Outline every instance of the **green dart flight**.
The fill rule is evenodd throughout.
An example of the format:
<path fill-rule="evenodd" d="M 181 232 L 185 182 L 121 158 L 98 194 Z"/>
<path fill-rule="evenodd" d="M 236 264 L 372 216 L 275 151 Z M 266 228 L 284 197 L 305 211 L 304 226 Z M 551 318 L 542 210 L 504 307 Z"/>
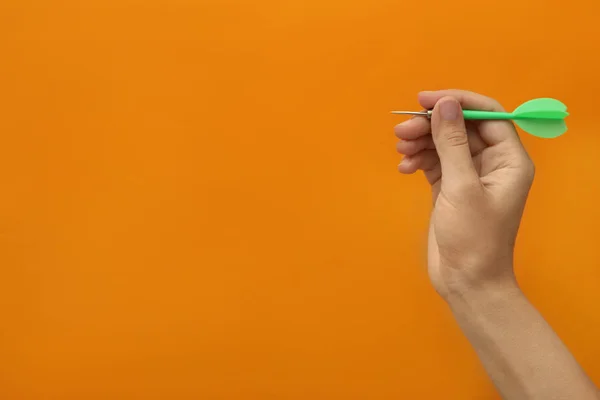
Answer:
<path fill-rule="evenodd" d="M 569 114 L 567 111 L 567 106 L 558 100 L 550 98 L 540 98 L 527 101 L 521 105 L 512 112 L 500 112 L 473 110 L 463 110 L 463 115 L 466 120 L 512 120 L 522 129 L 526 132 L 534 136 L 542 138 L 554 138 L 564 134 L 567 130 L 567 126 L 564 120 Z M 432 110 L 420 112 L 402 111 L 391 111 L 394 114 L 421 115 L 431 119 Z"/>

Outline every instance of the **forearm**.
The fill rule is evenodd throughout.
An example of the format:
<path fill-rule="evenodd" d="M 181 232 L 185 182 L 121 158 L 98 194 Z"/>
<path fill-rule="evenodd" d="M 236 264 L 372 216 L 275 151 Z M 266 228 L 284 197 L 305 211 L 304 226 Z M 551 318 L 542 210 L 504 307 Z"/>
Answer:
<path fill-rule="evenodd" d="M 597 389 L 559 338 L 516 285 L 491 286 L 468 290 L 449 296 L 448 302 L 460 326 L 475 349 L 485 368 L 501 394 L 506 400 L 548 400 L 557 399 L 596 400 L 600 399 Z"/>

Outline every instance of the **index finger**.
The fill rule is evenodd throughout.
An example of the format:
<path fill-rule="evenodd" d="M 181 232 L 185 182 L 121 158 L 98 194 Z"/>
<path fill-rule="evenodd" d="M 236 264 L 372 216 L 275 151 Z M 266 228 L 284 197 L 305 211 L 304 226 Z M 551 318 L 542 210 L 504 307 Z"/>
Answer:
<path fill-rule="evenodd" d="M 425 109 L 432 109 L 439 100 L 444 97 L 449 96 L 456 98 L 460 103 L 463 109 L 469 109 L 487 111 L 494 111 L 501 112 L 505 110 L 498 101 L 483 95 L 473 92 L 461 90 L 441 90 L 439 91 L 424 91 L 419 93 L 419 102 Z"/>

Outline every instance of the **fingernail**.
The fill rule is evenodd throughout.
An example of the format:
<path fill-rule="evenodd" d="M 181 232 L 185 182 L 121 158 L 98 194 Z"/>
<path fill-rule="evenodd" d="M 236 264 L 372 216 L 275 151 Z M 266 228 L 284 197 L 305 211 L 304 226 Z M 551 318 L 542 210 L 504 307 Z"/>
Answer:
<path fill-rule="evenodd" d="M 450 120 L 455 120 L 459 117 L 460 109 L 459 103 L 455 100 L 445 100 L 440 105 L 440 114 L 442 119 L 452 121 Z"/>

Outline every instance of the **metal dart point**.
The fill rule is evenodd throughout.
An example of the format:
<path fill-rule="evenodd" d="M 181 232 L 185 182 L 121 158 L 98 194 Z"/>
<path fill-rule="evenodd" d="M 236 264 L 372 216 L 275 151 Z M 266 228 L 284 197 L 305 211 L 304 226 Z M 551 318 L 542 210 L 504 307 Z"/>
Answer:
<path fill-rule="evenodd" d="M 412 111 L 391 111 L 392 114 L 411 115 L 418 116 L 424 116 L 428 118 L 431 118 L 432 112 L 431 110 L 429 111 L 416 112 Z"/>

